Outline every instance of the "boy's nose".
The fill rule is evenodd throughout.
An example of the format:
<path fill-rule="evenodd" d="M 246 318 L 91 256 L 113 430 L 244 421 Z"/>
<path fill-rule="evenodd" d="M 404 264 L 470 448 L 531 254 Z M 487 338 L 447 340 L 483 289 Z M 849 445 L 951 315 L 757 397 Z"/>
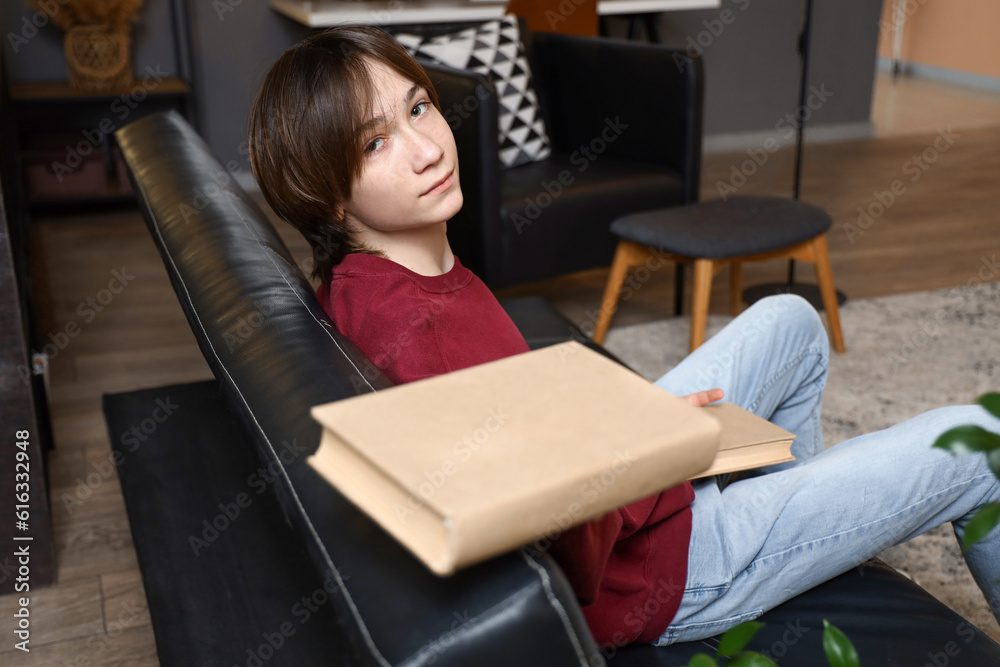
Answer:
<path fill-rule="evenodd" d="M 437 163 L 444 154 L 444 150 L 434 137 L 423 132 L 415 130 L 412 134 L 414 167 L 417 171 L 421 171 L 427 167 Z"/>

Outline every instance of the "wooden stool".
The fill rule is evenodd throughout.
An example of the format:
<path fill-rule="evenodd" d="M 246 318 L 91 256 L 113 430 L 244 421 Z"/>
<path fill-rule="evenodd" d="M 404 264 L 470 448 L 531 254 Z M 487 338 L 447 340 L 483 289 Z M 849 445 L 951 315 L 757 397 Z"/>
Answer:
<path fill-rule="evenodd" d="M 670 260 L 694 263 L 690 349 L 694 350 L 704 342 L 712 279 L 728 264 L 730 271 L 730 300 L 732 315 L 738 315 L 742 300 L 742 263 L 785 258 L 814 263 L 834 349 L 839 353 L 846 352 L 839 317 L 837 298 L 829 262 L 825 234 L 833 222 L 830 216 L 820 208 L 790 199 L 775 197 L 739 196 L 728 199 L 633 214 L 614 220 L 610 231 L 620 238 L 606 286 L 593 337 L 594 342 L 602 343 L 617 305 L 622 286 L 630 269 L 651 259 L 661 260 L 663 252 L 671 254 Z"/>

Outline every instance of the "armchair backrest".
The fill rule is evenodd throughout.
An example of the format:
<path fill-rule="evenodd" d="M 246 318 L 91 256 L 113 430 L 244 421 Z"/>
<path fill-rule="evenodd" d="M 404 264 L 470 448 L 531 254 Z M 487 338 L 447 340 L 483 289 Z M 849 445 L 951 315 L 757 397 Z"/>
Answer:
<path fill-rule="evenodd" d="M 491 83 L 478 75 L 424 62 L 425 69 L 438 88 L 444 114 L 455 133 L 461 167 L 461 181 L 466 203 L 447 228 L 454 251 L 490 286 L 496 288 L 611 263 L 615 241 L 608 228 L 616 216 L 638 210 L 698 202 L 700 185 L 704 75 L 701 61 L 680 50 L 642 43 L 535 32 L 523 27 L 521 33 L 553 152 L 551 159 L 502 171 L 497 153 L 497 96 Z M 569 166 L 573 177 L 588 167 L 576 161 L 590 145 L 600 145 L 600 155 L 613 158 L 578 180 L 582 185 L 556 201 L 544 187 Z M 536 209 L 530 228 L 512 217 L 515 212 L 527 216 L 531 202 L 546 201 L 545 210 Z M 634 181 L 650 184 L 639 198 L 623 194 Z M 586 205 L 573 205 L 575 192 L 593 200 Z M 623 166 L 619 171 L 602 169 L 613 161 Z M 603 141 L 610 129 L 615 133 L 614 141 Z M 603 180 L 592 176 L 599 171 L 611 175 Z M 566 241 L 573 241 L 573 251 L 566 252 Z"/>
<path fill-rule="evenodd" d="M 531 59 L 537 90 L 547 118 L 558 119 L 549 123 L 549 133 L 555 150 L 573 151 L 578 147 L 579 137 L 600 137 L 606 119 L 619 117 L 637 131 L 625 132 L 614 142 L 607 145 L 606 154 L 668 167 L 681 176 L 686 204 L 699 200 L 703 123 L 704 75 L 702 60 L 690 57 L 682 50 L 637 42 L 534 32 L 531 38 Z"/>

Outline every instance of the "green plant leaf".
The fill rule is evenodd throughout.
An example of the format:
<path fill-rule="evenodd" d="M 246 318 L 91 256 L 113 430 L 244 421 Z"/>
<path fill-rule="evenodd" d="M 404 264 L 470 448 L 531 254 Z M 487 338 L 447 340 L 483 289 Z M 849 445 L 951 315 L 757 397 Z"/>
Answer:
<path fill-rule="evenodd" d="M 963 544 L 963 550 L 968 550 L 971 546 L 984 537 L 1000 522 L 1000 503 L 992 502 L 979 508 L 966 524 L 964 529 Z"/>
<path fill-rule="evenodd" d="M 735 658 L 726 663 L 725 667 L 778 667 L 775 663 L 767 657 L 760 653 L 749 651 L 739 652 Z"/>
<path fill-rule="evenodd" d="M 823 646 L 830 667 L 860 667 L 859 657 L 853 645 L 844 633 L 824 619 Z"/>
<path fill-rule="evenodd" d="M 1000 448 L 1000 435 L 988 431 L 978 426 L 972 425 L 964 425 L 950 429 L 938 437 L 933 446 L 947 450 L 956 455 L 974 452 L 989 452 Z"/>
<path fill-rule="evenodd" d="M 994 450 L 987 453 L 986 456 L 987 462 L 989 467 L 995 476 L 1000 480 L 1000 450 Z"/>
<path fill-rule="evenodd" d="M 706 654 L 699 653 L 692 657 L 687 667 L 717 667 L 717 662 Z"/>
<path fill-rule="evenodd" d="M 729 657 L 734 656 L 743 650 L 746 645 L 764 624 L 759 622 L 748 621 L 739 624 L 725 632 L 720 641 L 717 653 L 717 657 Z"/>
<path fill-rule="evenodd" d="M 1000 393 L 992 392 L 983 395 L 978 398 L 977 402 L 995 417 L 1000 418 Z"/>

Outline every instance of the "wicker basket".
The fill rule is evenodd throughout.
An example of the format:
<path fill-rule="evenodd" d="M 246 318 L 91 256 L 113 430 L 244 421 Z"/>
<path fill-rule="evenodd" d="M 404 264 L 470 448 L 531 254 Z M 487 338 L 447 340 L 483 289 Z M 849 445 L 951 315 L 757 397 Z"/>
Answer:
<path fill-rule="evenodd" d="M 112 29 L 104 26 L 94 25 L 77 25 L 67 31 L 64 44 L 67 61 L 70 85 L 75 88 L 96 91 L 105 91 L 126 88 L 132 84 L 132 71 L 130 57 L 130 31 L 126 28 Z"/>

